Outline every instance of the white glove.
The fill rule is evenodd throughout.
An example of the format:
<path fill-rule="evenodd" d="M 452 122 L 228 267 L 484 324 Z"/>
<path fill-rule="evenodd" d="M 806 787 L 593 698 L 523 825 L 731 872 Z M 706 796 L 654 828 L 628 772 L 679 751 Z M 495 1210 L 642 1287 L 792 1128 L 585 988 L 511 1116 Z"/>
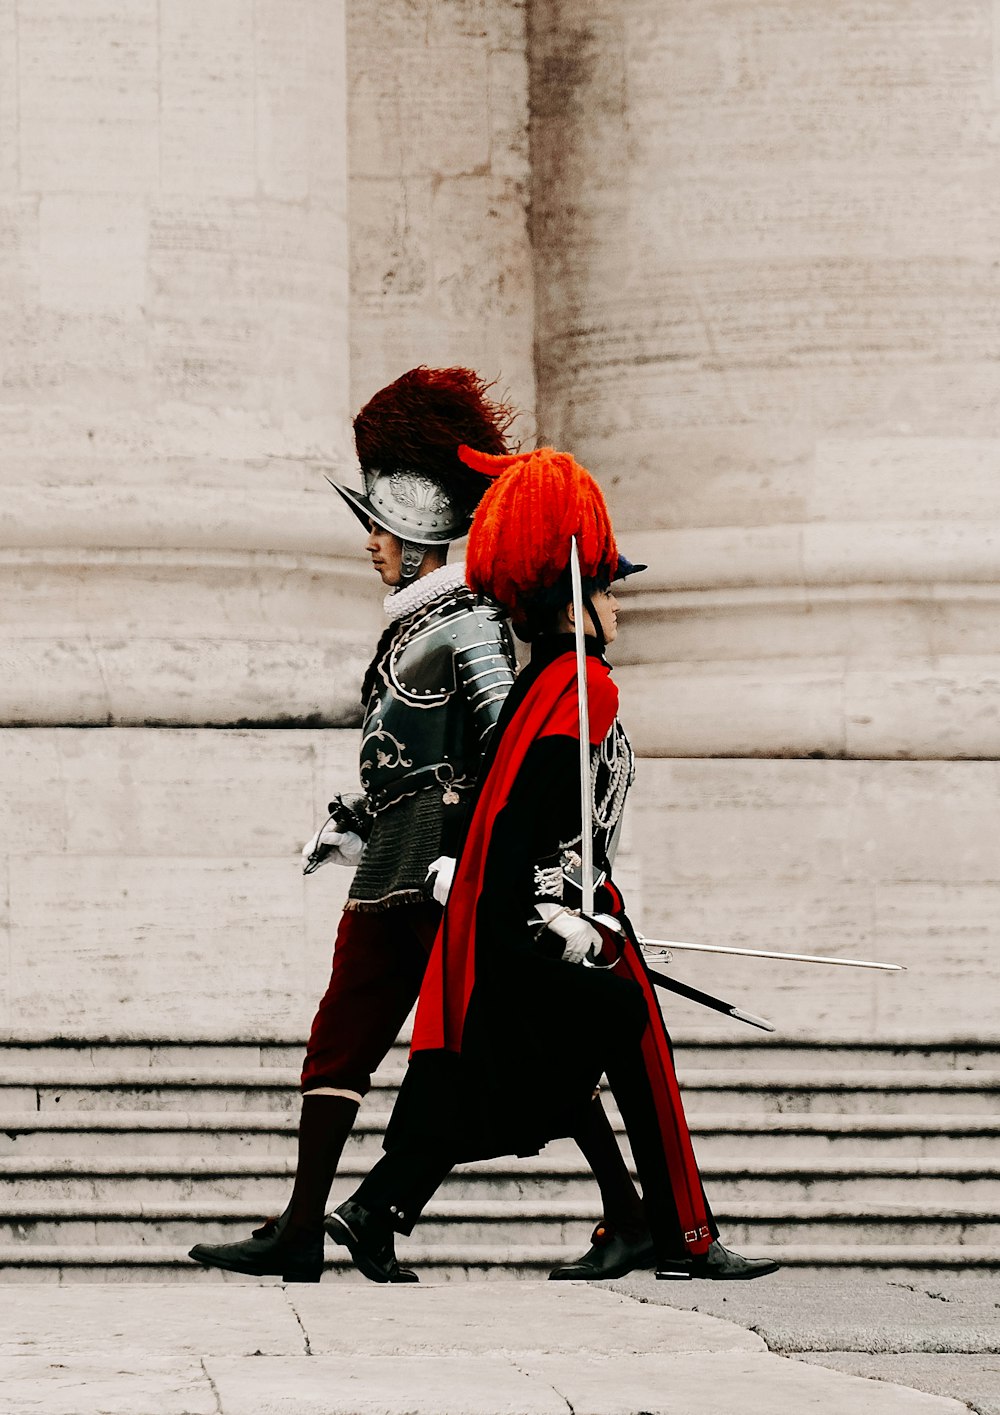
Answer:
<path fill-rule="evenodd" d="M 330 852 L 320 863 L 322 865 L 332 861 L 347 867 L 356 867 L 364 853 L 365 843 L 355 832 L 339 830 L 333 821 L 329 821 L 319 829 L 302 848 L 302 857 L 305 862 L 321 844 L 331 847 Z"/>
<path fill-rule="evenodd" d="M 427 877 L 429 882 L 433 875 L 432 892 L 433 897 L 442 907 L 446 905 L 454 877 L 457 860 L 453 857 L 441 856 L 434 860 L 428 868 Z"/>
<path fill-rule="evenodd" d="M 600 952 L 603 942 L 601 935 L 587 920 L 567 911 L 563 906 L 552 902 L 543 902 L 535 906 L 537 914 L 543 919 L 547 928 L 565 941 L 562 956 L 564 961 L 576 964 L 595 959 Z"/>

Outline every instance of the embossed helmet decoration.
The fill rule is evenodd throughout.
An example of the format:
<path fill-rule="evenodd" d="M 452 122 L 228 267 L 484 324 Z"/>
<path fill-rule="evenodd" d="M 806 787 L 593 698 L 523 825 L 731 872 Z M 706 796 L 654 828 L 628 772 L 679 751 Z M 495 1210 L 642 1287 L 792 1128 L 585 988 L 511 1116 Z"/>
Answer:
<path fill-rule="evenodd" d="M 376 393 L 354 418 L 355 443 L 364 481 L 363 494 L 327 478 L 367 530 L 371 521 L 396 535 L 403 542 L 402 585 L 416 577 L 427 548 L 445 546 L 467 533 L 477 506 L 496 473 L 469 467 L 456 454 L 462 444 L 499 456 L 508 452 L 506 435 L 516 414 L 508 404 L 488 398 L 490 386 L 470 369 L 459 367 L 435 369 L 419 365 Z"/>

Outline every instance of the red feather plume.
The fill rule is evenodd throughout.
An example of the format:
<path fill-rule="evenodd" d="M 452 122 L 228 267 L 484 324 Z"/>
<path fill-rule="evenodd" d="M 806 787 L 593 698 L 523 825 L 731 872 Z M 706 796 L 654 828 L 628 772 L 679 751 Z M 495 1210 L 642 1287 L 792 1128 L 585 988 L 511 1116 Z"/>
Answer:
<path fill-rule="evenodd" d="M 507 434 L 517 414 L 510 404 L 488 397 L 491 385 L 465 366 L 435 369 L 422 366 L 413 368 L 376 393 L 359 412 L 353 422 L 358 458 L 364 471 L 404 469 L 422 472 L 440 482 L 451 495 L 467 505 L 470 513 L 488 484 L 457 457 L 457 448 L 463 443 L 489 454 L 507 453 Z"/>

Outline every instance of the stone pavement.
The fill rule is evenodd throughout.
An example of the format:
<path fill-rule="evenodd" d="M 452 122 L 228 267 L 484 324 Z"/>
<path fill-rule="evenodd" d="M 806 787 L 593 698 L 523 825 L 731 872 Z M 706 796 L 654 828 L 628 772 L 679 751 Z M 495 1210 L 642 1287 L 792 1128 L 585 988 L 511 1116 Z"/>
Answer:
<path fill-rule="evenodd" d="M 761 1336 L 715 1316 L 661 1305 L 617 1290 L 572 1284 L 490 1282 L 382 1289 L 361 1281 L 315 1286 L 260 1285 L 241 1282 L 205 1286 L 19 1285 L 0 1289 L 0 1415 L 453 1415 L 738 1415 L 963 1415 L 967 1407 L 954 1400 L 775 1355 Z"/>
<path fill-rule="evenodd" d="M 1000 1415 L 1000 1283 L 990 1277 L 914 1276 L 905 1280 L 855 1274 L 815 1276 L 790 1271 L 750 1284 L 693 1283 L 669 1288 L 643 1273 L 604 1286 L 606 1290 L 630 1294 L 644 1302 L 669 1305 L 734 1321 L 762 1337 L 771 1351 L 824 1366 L 957 1398 L 980 1415 Z"/>

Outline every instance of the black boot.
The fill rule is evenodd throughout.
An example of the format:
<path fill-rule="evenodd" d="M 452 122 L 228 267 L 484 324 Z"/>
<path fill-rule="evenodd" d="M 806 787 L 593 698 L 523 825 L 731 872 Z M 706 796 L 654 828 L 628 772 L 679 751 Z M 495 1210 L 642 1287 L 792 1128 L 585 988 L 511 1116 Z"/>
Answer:
<path fill-rule="evenodd" d="M 653 1268 L 655 1259 L 654 1244 L 651 1236 L 646 1229 L 632 1235 L 602 1221 L 592 1233 L 592 1247 L 580 1258 L 549 1272 L 549 1280 L 594 1280 L 619 1278 L 637 1269 Z"/>
<path fill-rule="evenodd" d="M 323 1231 L 312 1232 L 294 1231 L 287 1235 L 289 1213 L 287 1209 L 280 1217 L 269 1219 L 247 1239 L 230 1244 L 214 1245 L 197 1244 L 190 1250 L 189 1257 L 203 1265 L 254 1276 L 279 1275 L 288 1283 L 319 1283 L 322 1273 L 324 1256 Z"/>
<path fill-rule="evenodd" d="M 779 1270 L 779 1263 L 768 1259 L 750 1259 L 726 1249 L 717 1238 L 710 1246 L 705 1254 L 689 1260 L 691 1277 L 712 1280 L 750 1280 L 771 1274 Z"/>
<path fill-rule="evenodd" d="M 356 1267 L 368 1279 L 377 1283 L 414 1283 L 420 1281 L 416 1273 L 400 1266 L 395 1255 L 393 1231 L 367 1209 L 352 1200 L 347 1200 L 326 1217 L 325 1224 L 326 1232 L 335 1243 L 348 1249 Z"/>
<path fill-rule="evenodd" d="M 256 1276 L 277 1274 L 292 1282 L 319 1282 L 323 1265 L 323 1220 L 325 1207 L 342 1150 L 356 1118 L 359 1102 L 349 1097 L 322 1094 L 303 1097 L 299 1128 L 296 1173 L 290 1202 L 279 1219 L 270 1219 L 247 1240 L 223 1245 L 198 1244 L 190 1250 L 189 1257 L 205 1265 Z"/>

